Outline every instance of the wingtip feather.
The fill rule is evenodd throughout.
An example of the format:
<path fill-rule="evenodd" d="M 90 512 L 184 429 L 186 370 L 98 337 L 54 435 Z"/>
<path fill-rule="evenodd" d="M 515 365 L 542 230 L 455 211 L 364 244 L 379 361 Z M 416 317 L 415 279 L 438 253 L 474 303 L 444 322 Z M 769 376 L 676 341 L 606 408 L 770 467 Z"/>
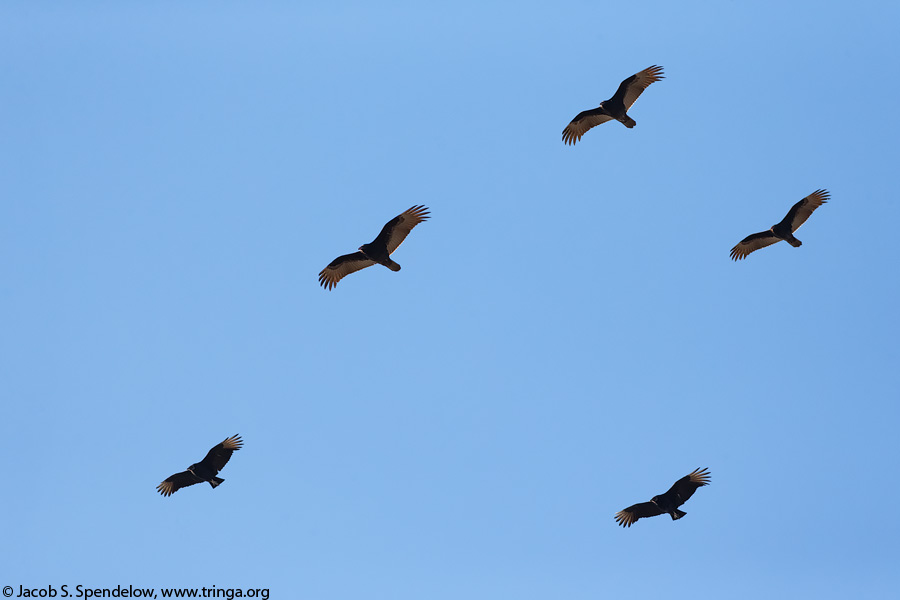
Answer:
<path fill-rule="evenodd" d="M 701 486 L 708 485 L 711 481 L 711 475 L 709 472 L 708 468 L 697 468 L 689 475 L 691 482 L 697 483 Z"/>
<path fill-rule="evenodd" d="M 222 443 L 224 448 L 234 450 L 241 450 L 243 443 L 240 434 L 235 435 L 225 439 Z"/>
<path fill-rule="evenodd" d="M 614 517 L 617 524 L 623 527 L 629 527 L 636 521 L 633 514 L 623 510 L 618 512 Z"/>

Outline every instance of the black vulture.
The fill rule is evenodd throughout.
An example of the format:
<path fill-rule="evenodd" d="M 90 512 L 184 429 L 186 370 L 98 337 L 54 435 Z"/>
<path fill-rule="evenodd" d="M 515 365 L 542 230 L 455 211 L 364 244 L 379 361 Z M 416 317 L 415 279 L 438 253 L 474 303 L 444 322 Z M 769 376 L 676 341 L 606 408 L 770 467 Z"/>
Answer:
<path fill-rule="evenodd" d="M 342 278 L 352 273 L 376 264 L 381 264 L 393 271 L 398 271 L 402 268 L 389 257 L 398 248 L 413 228 L 418 224 L 429 218 L 427 207 L 419 205 L 410 208 L 388 222 L 373 242 L 360 246 L 358 252 L 340 256 L 334 260 L 319 273 L 319 282 L 324 288 L 329 290 L 335 287 Z"/>
<path fill-rule="evenodd" d="M 574 145 L 587 131 L 596 126 L 613 119 L 620 121 L 628 128 L 632 128 L 636 125 L 636 121 L 626 114 L 631 107 L 645 89 L 651 84 L 662 79 L 663 67 L 654 65 L 629 77 L 622 82 L 613 97 L 600 103 L 598 108 L 581 112 L 567 125 L 562 134 L 563 143 Z"/>
<path fill-rule="evenodd" d="M 211 449 L 203 460 L 188 467 L 186 471 L 172 475 L 157 486 L 157 490 L 164 496 L 170 496 L 179 489 L 206 481 L 214 488 L 221 484 L 225 480 L 216 476 L 219 471 L 225 466 L 231 457 L 233 452 L 241 449 L 243 443 L 239 434 L 226 439 Z"/>
<path fill-rule="evenodd" d="M 624 527 L 629 527 L 641 518 L 650 517 L 668 513 L 674 520 L 681 519 L 686 513 L 677 509 L 691 497 L 698 488 L 710 484 L 710 475 L 707 468 L 697 469 L 690 474 L 678 480 L 666 493 L 655 496 L 649 502 L 639 503 L 618 512 L 615 516 L 616 522 Z"/>
<path fill-rule="evenodd" d="M 745 238 L 730 250 L 730 255 L 733 260 L 741 260 L 754 251 L 773 244 L 781 240 L 787 241 L 791 245 L 795 247 L 801 246 L 802 242 L 794 237 L 793 233 L 806 221 L 816 208 L 827 202 L 830 198 L 830 193 L 823 189 L 819 189 L 796 203 L 789 211 L 782 221 L 773 226 L 767 231 L 753 234 Z"/>

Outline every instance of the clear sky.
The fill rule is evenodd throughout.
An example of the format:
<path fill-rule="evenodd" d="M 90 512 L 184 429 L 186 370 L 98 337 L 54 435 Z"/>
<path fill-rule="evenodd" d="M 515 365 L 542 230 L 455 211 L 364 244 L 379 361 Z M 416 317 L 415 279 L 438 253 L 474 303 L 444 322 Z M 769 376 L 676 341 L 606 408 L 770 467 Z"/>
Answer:
<path fill-rule="evenodd" d="M 0 463 L 3 473 L 0 586 L 270 588 L 272 598 L 335 600 L 683 598 L 886 598 L 900 587 L 898 447 L 900 384 L 898 301 L 898 4 L 886 2 L 456 2 L 450 3 L 230 2 L 10 2 L 0 4 Z M 433 211 L 394 255 L 402 272 L 377 266 L 347 277 L 330 293 L 317 286 L 317 273 L 334 258 L 372 240 L 385 222 L 416 203 Z M 612 95 L 621 80 L 655 63 L 666 70 L 631 109 L 634 130 L 613 121 L 592 130 L 573 148 L 560 142 L 568 120 Z M 821 187 L 833 196 L 799 231 L 801 249 L 779 243 L 735 264 L 728 255 L 734 243 L 781 220 L 793 203 Z M 677 523 L 664 516 L 619 528 L 613 513 L 663 491 L 696 467 L 709 467 L 713 484 L 696 492 Z M 155 486 L 237 432 L 245 438 L 214 491 L 204 483 L 161 498 Z"/>

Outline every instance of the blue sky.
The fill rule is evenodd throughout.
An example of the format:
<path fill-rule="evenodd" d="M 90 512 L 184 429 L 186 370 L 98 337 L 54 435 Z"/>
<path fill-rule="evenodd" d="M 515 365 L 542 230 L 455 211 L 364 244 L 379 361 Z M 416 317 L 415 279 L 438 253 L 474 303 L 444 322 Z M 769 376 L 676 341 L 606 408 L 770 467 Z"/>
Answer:
<path fill-rule="evenodd" d="M 602 3 L 221 3 L 6 2 L 0 9 L 0 316 L 0 432 L 4 485 L 0 585 L 269 588 L 273 598 L 357 599 L 634 598 L 884 597 L 898 588 L 897 444 L 898 408 L 897 147 L 897 7 L 886 3 L 632 3 L 613 10 Z M 402 272 L 375 267 L 350 276 L 329 293 L 317 286 L 316 274 L 332 259 L 372 240 L 386 221 L 416 203 L 433 211 L 394 255 Z M 630 111 L 637 128 L 607 122 L 570 148 L 559 139 L 570 118 L 611 96 L 622 79 L 655 63 L 664 66 L 666 79 L 651 86 Z M 798 232 L 802 248 L 778 244 L 734 264 L 727 255 L 734 243 L 779 221 L 793 203 L 821 187 L 833 196 Z M 614 512 L 662 492 L 695 467 L 709 467 L 713 480 L 686 504 L 684 520 L 644 519 L 628 530 L 615 526 Z M 195 486 L 163 499 L 153 488 L 235 432 L 246 442 L 222 473 L 222 487 Z"/>

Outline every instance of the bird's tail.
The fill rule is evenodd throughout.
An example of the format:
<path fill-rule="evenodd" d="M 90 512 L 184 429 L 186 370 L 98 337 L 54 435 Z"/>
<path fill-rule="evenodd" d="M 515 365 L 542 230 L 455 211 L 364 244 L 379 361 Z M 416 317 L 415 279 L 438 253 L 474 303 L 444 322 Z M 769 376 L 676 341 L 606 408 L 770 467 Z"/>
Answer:
<path fill-rule="evenodd" d="M 385 265 L 386 266 L 391 270 L 395 272 L 401 270 L 401 269 L 400 265 L 393 261 L 391 261 L 391 262 Z"/>
<path fill-rule="evenodd" d="M 625 115 L 623 119 L 620 121 L 628 128 L 632 128 L 636 125 L 636 121 L 627 115 Z"/>
<path fill-rule="evenodd" d="M 670 513 L 670 514 L 673 520 L 677 520 L 681 518 L 686 515 L 686 512 L 676 509 Z"/>
<path fill-rule="evenodd" d="M 802 243 L 801 241 L 793 237 L 786 240 L 787 241 L 794 247 L 799 247 L 803 244 Z"/>
<path fill-rule="evenodd" d="M 215 488 L 219 485 L 224 482 L 224 479 L 217 477 L 213 477 L 209 482 L 212 487 Z"/>

